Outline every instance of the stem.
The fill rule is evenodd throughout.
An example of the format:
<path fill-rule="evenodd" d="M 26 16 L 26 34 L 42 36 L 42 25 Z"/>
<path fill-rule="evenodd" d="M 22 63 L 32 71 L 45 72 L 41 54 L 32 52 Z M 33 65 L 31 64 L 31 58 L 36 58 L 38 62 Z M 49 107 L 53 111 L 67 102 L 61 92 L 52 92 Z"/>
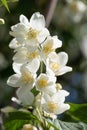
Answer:
<path fill-rule="evenodd" d="M 36 110 L 41 121 L 43 122 L 43 119 L 40 111 L 38 107 L 37 106 Z"/>
<path fill-rule="evenodd" d="M 44 72 L 43 71 L 43 62 L 41 60 L 40 69 L 40 73 Z"/>
<path fill-rule="evenodd" d="M 43 128 L 43 130 L 48 130 L 47 127 L 46 121 L 42 116 L 42 114 L 38 107 L 37 106 L 36 110 L 40 120 L 42 123 L 41 124 L 41 128 Z"/>

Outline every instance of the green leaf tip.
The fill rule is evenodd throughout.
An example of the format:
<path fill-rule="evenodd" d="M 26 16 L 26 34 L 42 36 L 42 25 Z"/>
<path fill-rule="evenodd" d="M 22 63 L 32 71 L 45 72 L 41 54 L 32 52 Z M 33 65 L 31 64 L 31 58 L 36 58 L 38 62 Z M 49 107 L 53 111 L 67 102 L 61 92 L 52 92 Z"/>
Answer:
<path fill-rule="evenodd" d="M 2 3 L 8 11 L 10 14 L 10 11 L 6 0 L 1 0 Z"/>

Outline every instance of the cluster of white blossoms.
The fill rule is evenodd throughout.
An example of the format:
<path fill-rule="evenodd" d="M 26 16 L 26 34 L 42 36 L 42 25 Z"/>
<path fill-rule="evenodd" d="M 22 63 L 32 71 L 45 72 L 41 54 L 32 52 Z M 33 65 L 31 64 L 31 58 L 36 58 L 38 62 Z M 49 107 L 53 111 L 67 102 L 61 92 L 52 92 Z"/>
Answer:
<path fill-rule="evenodd" d="M 72 70 L 72 68 L 68 66 L 66 66 L 68 60 L 68 56 L 67 53 L 63 52 L 56 53 L 56 49 L 61 47 L 63 43 L 59 40 L 57 36 L 51 36 L 49 31 L 48 30 L 45 26 L 45 20 L 43 15 L 41 15 L 38 11 L 31 16 L 30 22 L 24 15 L 20 15 L 20 19 L 19 17 L 20 22 L 17 24 L 11 27 L 10 35 L 14 37 L 12 41 L 10 42 L 9 47 L 13 49 L 14 49 L 15 54 L 13 57 L 13 69 L 15 73 L 15 74 L 9 77 L 7 83 L 9 85 L 13 87 L 18 87 L 17 91 L 16 92 L 18 98 L 21 104 L 25 106 L 31 106 L 35 108 L 37 108 L 43 111 L 44 112 L 51 114 L 58 114 L 62 113 L 70 108 L 71 107 L 67 104 L 63 102 L 65 102 L 65 97 L 69 95 L 69 91 L 68 93 L 67 91 L 62 89 L 62 86 L 58 82 L 56 77 Z"/>

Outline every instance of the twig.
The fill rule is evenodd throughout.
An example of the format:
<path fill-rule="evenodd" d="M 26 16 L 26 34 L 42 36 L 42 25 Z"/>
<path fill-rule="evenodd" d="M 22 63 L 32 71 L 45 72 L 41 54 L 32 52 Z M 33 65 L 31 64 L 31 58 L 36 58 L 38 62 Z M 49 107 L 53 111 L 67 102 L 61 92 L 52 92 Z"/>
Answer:
<path fill-rule="evenodd" d="M 51 21 L 56 7 L 58 0 L 50 0 L 50 3 L 48 3 L 49 5 L 47 7 L 45 16 L 46 20 L 46 26 L 48 27 L 49 26 Z"/>

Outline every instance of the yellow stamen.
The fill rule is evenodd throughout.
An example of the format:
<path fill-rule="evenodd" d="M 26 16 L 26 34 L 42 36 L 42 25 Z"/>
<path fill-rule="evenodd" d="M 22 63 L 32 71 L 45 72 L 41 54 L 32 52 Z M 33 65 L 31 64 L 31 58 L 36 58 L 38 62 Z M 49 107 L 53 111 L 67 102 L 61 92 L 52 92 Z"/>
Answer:
<path fill-rule="evenodd" d="M 28 39 L 36 39 L 39 33 L 40 32 L 34 29 L 30 28 L 28 34 Z"/>
<path fill-rule="evenodd" d="M 54 112 L 58 107 L 58 105 L 57 104 L 53 102 L 49 102 L 48 104 L 48 108 L 50 112 Z"/>
<path fill-rule="evenodd" d="M 29 83 L 33 82 L 33 76 L 27 72 L 24 72 L 22 75 L 22 79 L 26 84 Z"/>
<path fill-rule="evenodd" d="M 48 84 L 46 79 L 40 79 L 38 82 L 38 86 L 41 88 L 43 88 L 47 86 L 47 84 Z"/>
<path fill-rule="evenodd" d="M 55 50 L 53 47 L 53 44 L 50 42 L 48 42 L 45 46 L 44 44 L 43 51 L 46 55 L 47 55 Z"/>
<path fill-rule="evenodd" d="M 37 51 L 32 52 L 30 53 L 31 52 L 27 53 L 27 58 L 32 59 L 33 59 L 39 56 Z"/>
<path fill-rule="evenodd" d="M 51 61 L 50 66 L 53 71 L 58 71 L 60 69 L 60 65 L 54 62 L 52 62 Z"/>

